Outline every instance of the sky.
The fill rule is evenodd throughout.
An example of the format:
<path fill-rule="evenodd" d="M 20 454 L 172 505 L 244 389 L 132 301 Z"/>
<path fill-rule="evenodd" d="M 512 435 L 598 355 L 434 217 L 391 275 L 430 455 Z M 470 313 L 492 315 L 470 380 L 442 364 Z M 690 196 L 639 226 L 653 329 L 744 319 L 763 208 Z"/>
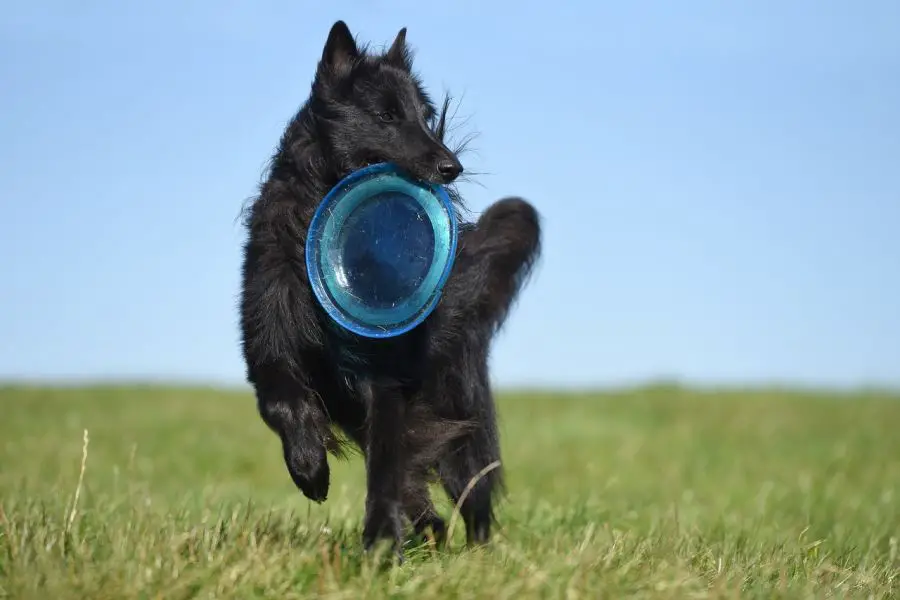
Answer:
<path fill-rule="evenodd" d="M 478 133 L 472 152 L 462 157 L 466 170 L 484 174 L 460 188 L 475 218 L 494 200 L 518 194 L 535 204 L 543 219 L 545 253 L 493 348 L 492 375 L 498 386 L 582 387 L 619 385 L 660 377 L 707 384 L 900 385 L 900 9 L 900 2 L 776 1 L 589 2 L 355 0 L 342 3 L 250 0 L 158 0 L 154 2 L 18 0 L 0 9 L 0 379 L 162 379 L 229 385 L 244 383 L 237 319 L 243 203 L 254 194 L 282 130 L 305 98 L 330 25 L 342 18 L 360 40 L 384 47 L 405 25 L 422 79 L 436 96 L 448 90 L 460 99 L 458 134 Z"/>

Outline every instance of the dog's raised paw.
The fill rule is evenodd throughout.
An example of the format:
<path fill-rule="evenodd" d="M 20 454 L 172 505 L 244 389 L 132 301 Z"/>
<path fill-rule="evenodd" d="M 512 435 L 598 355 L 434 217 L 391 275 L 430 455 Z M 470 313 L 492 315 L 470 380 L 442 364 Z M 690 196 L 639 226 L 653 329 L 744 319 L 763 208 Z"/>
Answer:
<path fill-rule="evenodd" d="M 285 462 L 291 477 L 295 484 L 306 497 L 317 503 L 322 503 L 327 499 L 330 483 L 330 469 L 324 448 L 319 452 L 311 452 L 306 449 L 293 449 L 285 448 Z"/>

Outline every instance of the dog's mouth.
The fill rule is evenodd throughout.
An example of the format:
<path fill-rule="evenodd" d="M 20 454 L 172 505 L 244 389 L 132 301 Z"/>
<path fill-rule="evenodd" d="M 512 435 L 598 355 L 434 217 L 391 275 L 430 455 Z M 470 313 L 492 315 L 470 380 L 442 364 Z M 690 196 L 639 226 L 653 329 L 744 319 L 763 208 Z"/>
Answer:
<path fill-rule="evenodd" d="M 339 179 L 346 177 L 355 172 L 386 161 L 384 161 L 374 157 L 365 157 L 367 158 L 353 160 L 342 163 L 337 174 Z"/>
<path fill-rule="evenodd" d="M 367 168 L 374 165 L 388 163 L 394 164 L 394 165 L 403 169 L 403 168 L 395 162 L 384 159 L 380 157 L 369 156 L 363 159 L 357 167 L 358 169 Z"/>
<path fill-rule="evenodd" d="M 377 152 L 373 151 L 364 151 L 354 157 L 363 167 L 369 166 L 383 162 L 386 160 Z"/>
<path fill-rule="evenodd" d="M 390 160 L 379 157 L 371 156 L 367 156 L 360 161 L 358 165 L 348 170 L 348 174 L 353 171 L 369 167 L 377 164 L 390 163 L 404 172 L 409 176 L 420 181 L 439 184 L 443 182 L 430 171 L 423 172 L 419 169 L 411 168 Z"/>
<path fill-rule="evenodd" d="M 354 165 L 354 168 L 350 169 L 351 171 L 370 167 L 371 166 L 385 162 L 387 162 L 377 157 L 370 156 L 364 158 L 356 165 Z"/>

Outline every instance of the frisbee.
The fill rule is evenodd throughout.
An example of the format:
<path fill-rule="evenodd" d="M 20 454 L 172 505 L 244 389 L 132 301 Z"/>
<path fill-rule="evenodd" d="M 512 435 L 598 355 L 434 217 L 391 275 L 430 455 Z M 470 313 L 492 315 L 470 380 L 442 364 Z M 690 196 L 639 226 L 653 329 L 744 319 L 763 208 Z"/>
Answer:
<path fill-rule="evenodd" d="M 378 163 L 349 174 L 325 195 L 312 218 L 306 242 L 306 267 L 313 292 L 321 306 L 333 321 L 354 334 L 374 338 L 388 338 L 406 333 L 424 321 L 437 305 L 455 259 L 457 240 L 456 214 L 444 186 L 416 180 L 391 163 Z"/>

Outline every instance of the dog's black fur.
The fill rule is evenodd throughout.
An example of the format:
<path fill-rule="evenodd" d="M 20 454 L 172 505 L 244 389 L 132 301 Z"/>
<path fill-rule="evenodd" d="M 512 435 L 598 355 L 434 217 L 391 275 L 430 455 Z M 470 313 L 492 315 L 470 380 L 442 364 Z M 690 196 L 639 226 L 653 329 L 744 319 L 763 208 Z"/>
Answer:
<path fill-rule="evenodd" d="M 314 502 L 325 501 L 329 487 L 328 452 L 342 456 L 345 442 L 355 442 L 365 455 L 367 493 L 363 540 L 365 548 L 386 537 L 399 553 L 404 516 L 420 535 L 429 527 L 440 542 L 445 523 L 435 511 L 425 485 L 435 473 L 455 503 L 471 479 L 499 456 L 498 434 L 488 370 L 489 347 L 539 254 L 540 218 L 531 204 L 519 198 L 506 198 L 493 204 L 475 223 L 460 222 L 457 259 L 438 306 L 423 324 L 402 336 L 379 340 L 354 336 L 333 325 L 314 299 L 305 268 L 305 235 L 315 209 L 327 191 L 348 173 L 373 162 L 391 161 L 420 179 L 451 185 L 463 169 L 457 156 L 444 143 L 448 102 L 438 111 L 414 74 L 403 28 L 387 52 L 376 55 L 357 45 L 345 23 L 338 20 L 330 30 L 307 102 L 291 120 L 273 157 L 270 171 L 245 218 L 249 234 L 244 249 L 241 302 L 242 347 L 249 381 L 254 387 L 262 420 L 281 438 L 286 466 L 298 489 Z M 494 517 L 493 504 L 502 483 L 500 468 L 479 479 L 460 508 L 469 544 L 487 542 Z"/>

